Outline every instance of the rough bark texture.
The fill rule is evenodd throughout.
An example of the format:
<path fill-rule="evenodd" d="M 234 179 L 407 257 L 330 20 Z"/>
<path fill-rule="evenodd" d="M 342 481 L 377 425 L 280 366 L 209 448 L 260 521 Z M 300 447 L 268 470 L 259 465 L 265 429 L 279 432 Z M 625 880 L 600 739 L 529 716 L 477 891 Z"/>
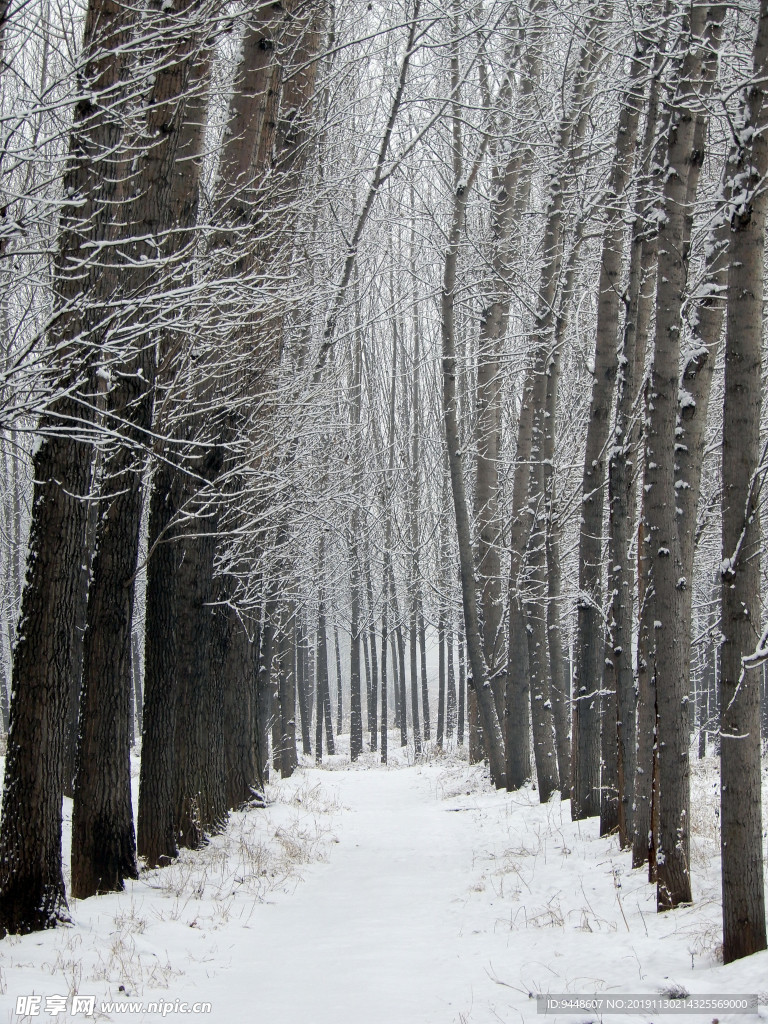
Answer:
<path fill-rule="evenodd" d="M 106 457 L 88 605 L 88 626 L 85 639 L 77 770 L 73 811 L 72 892 L 79 898 L 122 887 L 124 878 L 137 876 L 131 794 L 128 732 L 133 594 L 133 580 L 137 569 L 142 503 L 141 481 L 144 459 L 138 452 L 146 445 L 153 418 L 156 346 L 139 313 L 133 315 L 131 339 L 106 396 L 107 409 L 120 425 L 120 438 Z M 166 264 L 170 255 L 167 234 L 175 225 L 174 167 L 183 133 L 184 97 L 191 73 L 199 27 L 195 19 L 203 6 L 195 0 L 177 0 L 172 9 L 157 14 L 156 37 L 152 55 L 159 65 L 147 107 L 144 148 L 134 180 L 125 229 L 124 253 L 132 270 L 121 274 L 119 295 L 149 299 L 156 285 L 158 245 Z"/>
<path fill-rule="evenodd" d="M 146 715 L 143 724 L 137 831 L 137 850 L 150 868 L 166 864 L 178 853 L 174 815 L 174 741 L 177 692 L 176 665 L 177 658 L 176 637 L 179 592 L 177 575 L 179 566 L 178 521 L 184 486 L 180 471 L 164 450 L 165 458 L 158 459 L 152 473 L 148 531 L 149 554 L 147 568 L 144 651 Z M 197 219 L 200 168 L 210 80 L 211 51 L 208 47 L 200 53 L 194 65 L 189 83 L 170 199 L 178 253 L 188 252 L 194 244 L 193 230 Z M 179 339 L 172 330 L 161 339 L 158 387 L 170 391 L 179 368 L 177 360 L 169 357 Z M 163 401 L 156 402 L 156 427 L 161 434 L 170 428 L 163 418 Z M 176 430 L 176 441 L 185 440 Z"/>
<path fill-rule="evenodd" d="M 761 804 L 760 675 L 768 644 L 768 633 L 761 631 L 759 474 L 765 474 L 765 453 L 760 446 L 763 268 L 768 197 L 765 190 L 768 156 L 766 84 L 768 73 L 768 2 L 761 0 L 755 47 L 753 79 L 746 96 L 747 114 L 743 142 L 734 161 L 734 206 L 730 218 L 728 300 L 723 419 L 722 574 L 721 723 L 721 836 L 723 908 L 723 956 L 726 963 L 766 948 L 766 919 L 763 868 Z M 749 657 L 762 648 L 759 658 Z"/>
<path fill-rule="evenodd" d="M 147 573 L 146 622 L 150 624 L 145 641 L 145 726 L 143 734 L 137 830 L 137 852 L 145 858 L 147 867 L 156 867 L 167 863 L 178 854 L 173 815 L 173 767 L 176 684 L 176 635 L 178 550 L 167 531 L 176 513 L 175 471 L 162 462 L 155 471 L 150 505 L 149 538 L 158 542 L 150 556 Z"/>
<path fill-rule="evenodd" d="M 663 216 L 659 229 L 655 344 L 649 408 L 646 478 L 646 527 L 655 608 L 653 625 L 658 739 L 659 821 L 657 864 L 657 904 L 662 910 L 691 900 L 690 871 L 690 803 L 688 737 L 688 686 L 684 648 L 691 641 L 684 621 L 682 591 L 691 582 L 685 578 L 676 509 L 676 433 L 678 404 L 681 320 L 688 259 L 687 209 L 693 198 L 688 187 L 689 166 L 701 157 L 693 150 L 699 98 L 710 87 L 715 71 L 714 61 L 704 57 L 717 51 L 724 11 L 722 7 L 692 8 L 690 44 L 684 58 L 669 134 L 663 197 Z"/>
<path fill-rule="evenodd" d="M 235 809 L 252 800 L 263 787 L 264 781 L 259 772 L 258 733 L 253 727 L 252 703 L 256 700 L 256 663 L 247 627 L 231 606 L 221 605 L 216 611 L 221 633 L 223 708 L 224 719 L 225 799 L 227 808 Z"/>
<path fill-rule="evenodd" d="M 647 190 L 648 159 L 653 151 L 657 122 L 659 64 L 662 52 L 653 23 L 659 5 L 651 5 L 648 12 L 651 23 L 637 36 L 631 71 L 631 82 L 620 113 L 615 160 L 623 165 L 611 183 L 614 223 L 605 243 L 622 242 L 624 231 L 618 222 L 624 206 L 623 196 L 613 190 L 617 183 L 625 190 L 632 162 L 644 95 L 644 80 L 651 62 L 654 72 L 648 91 L 640 170 L 642 176 L 635 208 L 635 229 L 631 239 L 624 326 L 616 346 L 618 353 L 614 439 L 608 462 L 608 594 L 610 605 L 604 658 L 603 695 L 604 704 L 601 728 L 601 783 L 600 828 L 602 836 L 618 829 L 623 845 L 628 841 L 627 819 L 631 806 L 631 790 L 626 782 L 633 779 L 635 730 L 634 683 L 631 655 L 631 628 L 633 601 L 633 581 L 629 548 L 634 534 L 635 514 L 633 460 L 639 432 L 633 416 L 645 355 L 637 320 L 643 266 L 640 262 L 648 201 Z M 617 339 L 618 321 L 614 333 L 614 345 Z M 618 279 L 610 285 L 616 290 Z"/>
<path fill-rule="evenodd" d="M 68 917 L 61 864 L 61 821 L 64 747 L 70 687 L 76 661 L 74 623 L 83 562 L 87 511 L 93 453 L 87 438 L 95 389 L 90 348 L 77 345 L 99 316 L 97 284 L 104 283 L 99 242 L 109 237 L 112 213 L 111 201 L 117 198 L 121 158 L 123 77 L 132 55 L 128 43 L 134 17 L 133 11 L 101 0 L 91 0 L 86 13 L 80 68 L 82 91 L 75 109 L 63 194 L 82 197 L 82 202 L 62 210 L 54 275 L 55 315 L 48 339 L 51 352 L 64 361 L 54 369 L 64 383 L 63 394 L 38 425 L 44 438 L 33 459 L 34 486 L 28 562 L 12 669 L 12 692 L 0 840 L 0 933 L 33 931 L 52 926 Z"/>
<path fill-rule="evenodd" d="M 616 692 L 616 764 L 617 820 L 621 845 L 629 845 L 633 830 L 637 723 L 637 698 L 631 652 L 632 644 L 634 575 L 631 554 L 637 523 L 636 468 L 640 461 L 640 393 L 653 301 L 657 235 L 648 224 L 651 200 L 649 176 L 652 157 L 659 145 L 657 141 L 659 92 L 658 71 L 663 52 L 658 44 L 654 61 L 654 75 L 648 88 L 640 168 L 642 174 L 635 203 L 626 294 L 624 328 L 619 354 L 616 387 L 615 441 L 610 453 L 608 479 L 609 525 L 608 551 L 610 611 L 605 663 Z M 611 728 L 606 718 L 605 728 Z"/>

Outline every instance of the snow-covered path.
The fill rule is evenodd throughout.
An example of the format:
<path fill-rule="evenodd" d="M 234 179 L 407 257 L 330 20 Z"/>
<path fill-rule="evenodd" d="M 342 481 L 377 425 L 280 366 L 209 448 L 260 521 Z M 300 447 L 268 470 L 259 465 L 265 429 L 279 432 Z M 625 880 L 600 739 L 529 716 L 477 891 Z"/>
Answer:
<path fill-rule="evenodd" d="M 480 846 L 472 813 L 458 813 L 435 795 L 434 778 L 411 770 L 344 772 L 340 795 L 343 807 L 338 843 L 328 864 L 316 871 L 291 899 L 266 906 L 259 918 L 266 940 L 258 968 L 257 999 L 265 1019 L 290 1024 L 361 1022 L 373 1023 L 452 1021 L 471 1010 L 474 980 L 487 980 L 480 950 L 472 956 L 465 937 L 466 901 L 474 854 Z M 211 987 L 211 1000 L 220 983 L 226 993 L 224 976 Z M 341 772 L 325 776 L 331 788 Z M 237 956 L 245 968 L 248 958 Z"/>
<path fill-rule="evenodd" d="M 683 988 L 694 995 L 758 992 L 768 1004 L 768 953 L 723 968 L 717 958 L 720 924 L 715 765 L 696 765 L 694 778 L 693 867 L 695 906 L 659 916 L 655 912 L 655 890 L 613 839 L 598 838 L 596 820 L 572 824 L 567 803 L 538 804 L 535 790 L 499 794 L 488 787 L 482 768 L 442 757 L 423 765 L 380 768 L 368 754 L 354 769 L 340 756 L 330 760 L 333 771 L 307 767 L 270 787 L 270 807 L 232 814 L 228 830 L 199 852 L 186 852 L 169 868 L 144 874 L 124 892 L 72 903 L 73 927 L 0 941 L 0 1024 L 46 1020 L 86 1022 L 85 1015 L 71 1012 L 74 994 L 96 997 L 96 1020 L 177 1021 L 223 1024 L 487 1024 L 543 1021 L 580 1024 L 597 1019 L 591 1015 L 537 1016 L 536 993 L 657 994 Z M 15 1011 L 20 994 L 63 998 L 70 1012 L 19 1017 Z M 768 1022 L 768 1005 L 757 1014 L 687 1013 L 688 1024 Z M 620 1024 L 659 1024 L 655 1013 L 603 1018 Z M 210 1013 L 181 1013 L 177 1001 L 210 1003 Z"/>
<path fill-rule="evenodd" d="M 596 820 L 572 824 L 567 804 L 538 805 L 535 792 L 494 793 L 481 783 L 479 769 L 435 764 L 407 768 L 304 771 L 309 784 L 335 793 L 340 806 L 334 822 L 335 838 L 327 864 L 315 865 L 291 895 L 258 908 L 259 951 L 252 993 L 259 1020 L 289 1024 L 482 1024 L 560 1020 L 561 1024 L 583 1024 L 593 1016 L 538 1016 L 534 995 L 545 992 L 657 994 L 683 987 L 695 994 L 760 991 L 768 1002 L 768 954 L 725 969 L 714 958 L 719 910 L 697 877 L 702 905 L 660 917 L 655 914 L 655 890 L 613 841 L 598 838 Z M 232 950 L 230 967 L 205 985 L 215 1011 L 231 1007 L 220 1019 L 233 1020 L 242 1009 L 242 977 L 253 970 L 253 944 L 245 942 Z M 684 1017 L 699 1024 L 757 1019 L 712 1012 Z M 620 1022 L 651 1021 L 653 1015 L 605 1018 Z"/>

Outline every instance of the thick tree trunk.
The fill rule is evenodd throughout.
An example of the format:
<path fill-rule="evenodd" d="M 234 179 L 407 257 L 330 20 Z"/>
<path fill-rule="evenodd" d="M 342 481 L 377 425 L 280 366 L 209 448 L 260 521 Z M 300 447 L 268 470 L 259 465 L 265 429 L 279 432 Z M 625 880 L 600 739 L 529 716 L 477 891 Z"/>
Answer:
<path fill-rule="evenodd" d="M 34 488 L 27 569 L 12 667 L 12 691 L 0 838 L 0 935 L 48 928 L 67 918 L 61 860 L 61 825 L 65 738 L 69 695 L 76 662 L 74 622 L 84 563 L 87 508 L 93 453 L 89 442 L 94 384 L 91 347 L 78 344 L 93 326 L 100 290 L 106 284 L 101 245 L 109 236 L 113 210 L 123 176 L 121 146 L 126 70 L 134 54 L 128 44 L 135 16 L 133 9 L 92 0 L 86 14 L 79 74 L 81 90 L 74 117 L 62 194 L 79 197 L 76 205 L 62 209 L 54 277 L 55 317 L 48 334 L 49 350 L 61 373 L 62 394 L 37 426 L 44 438 L 33 458 Z"/>
<path fill-rule="evenodd" d="M 752 81 L 746 92 L 747 117 L 738 152 L 730 162 L 734 170 L 733 205 L 730 222 L 722 465 L 722 536 L 721 761 L 721 837 L 723 912 L 723 955 L 725 964 L 766 948 L 766 914 L 764 888 L 761 804 L 760 679 L 762 665 L 768 657 L 768 630 L 759 635 L 761 607 L 760 578 L 760 482 L 765 473 L 765 453 L 760 444 L 765 229 L 768 201 L 764 181 L 768 170 L 768 96 L 768 2 L 761 0 L 754 52 Z"/>
<path fill-rule="evenodd" d="M 150 555 L 147 573 L 145 660 L 145 729 L 143 733 L 137 830 L 137 849 L 150 869 L 168 863 L 178 854 L 173 799 L 176 668 L 176 636 L 178 549 L 169 530 L 177 512 L 178 492 L 176 471 L 162 461 L 155 469 L 150 504 L 149 532 L 150 546 L 155 545 Z"/>
<path fill-rule="evenodd" d="M 225 800 L 227 809 L 236 809 L 252 800 L 258 791 L 263 789 L 263 779 L 260 774 L 260 760 L 258 748 L 258 730 L 253 728 L 255 717 L 251 708 L 257 698 L 256 665 L 252 641 L 243 622 L 231 606 L 222 605 L 215 611 L 222 630 L 222 672 L 225 772 Z"/>
<path fill-rule="evenodd" d="M 602 835 L 618 830 L 623 846 L 629 843 L 635 756 L 635 692 L 631 654 L 632 638 L 633 582 L 629 549 L 634 535 L 636 513 L 634 459 L 639 437 L 639 418 L 635 413 L 646 350 L 647 324 L 641 320 L 650 313 L 650 304 L 640 294 L 649 263 L 655 261 L 656 251 L 646 234 L 650 200 L 648 179 L 650 158 L 656 148 L 659 78 L 664 53 L 654 21 L 658 14 L 658 3 L 648 10 L 651 21 L 637 37 L 630 89 L 624 101 L 617 142 L 617 157 L 623 145 L 621 131 L 627 129 L 627 115 L 633 136 L 631 149 L 623 154 L 626 170 L 631 159 L 643 100 L 643 80 L 650 62 L 654 71 L 648 89 L 640 170 L 642 175 L 635 207 L 634 231 L 631 239 L 624 327 L 617 350 L 616 407 L 613 444 L 608 462 L 608 594 L 610 603 L 604 660 L 604 709 L 601 732 L 602 783 L 600 813 Z M 614 228 L 614 242 L 621 240 L 621 228 Z"/>
<path fill-rule="evenodd" d="M 105 397 L 108 410 L 121 426 L 121 436 L 106 458 L 88 603 L 88 626 L 85 638 L 77 767 L 72 826 L 72 893 L 79 898 L 122 888 L 125 877 L 137 877 L 131 791 L 128 733 L 133 595 L 133 581 L 137 569 L 142 508 L 141 480 L 144 458 L 138 453 L 146 445 L 152 425 L 156 369 L 155 350 L 140 311 L 133 315 L 131 342 Z M 159 65 L 147 107 L 144 148 L 132 186 L 134 193 L 129 206 L 122 249 L 131 269 L 121 276 L 117 294 L 148 300 L 157 286 L 157 273 L 170 274 L 169 257 L 174 258 L 167 235 L 175 225 L 174 169 L 184 133 L 184 97 L 191 73 L 198 28 L 187 20 L 197 6 L 196 0 L 176 0 L 172 8 L 157 15 L 156 40 L 151 56 Z"/>
<path fill-rule="evenodd" d="M 179 546 L 177 537 L 179 512 L 185 486 L 180 471 L 171 458 L 158 459 L 152 473 L 148 530 L 148 550 L 144 650 L 146 715 L 142 724 L 142 744 L 137 831 L 137 849 L 149 868 L 165 865 L 177 855 L 174 792 L 175 713 L 177 697 L 177 638 Z M 201 160 L 210 81 L 211 48 L 202 50 L 193 67 L 185 101 L 184 118 L 176 156 L 177 165 L 171 197 L 173 221 L 179 233 L 176 240 L 177 252 L 190 252 L 195 244 L 193 231 L 197 217 Z M 170 331 L 161 341 L 161 367 L 158 384 L 170 384 L 179 368 L 175 359 L 166 359 L 178 339 Z M 171 428 L 159 416 L 156 430 L 162 433 Z M 175 430 L 177 442 L 183 440 L 182 430 Z"/>
<path fill-rule="evenodd" d="M 609 531 L 608 547 L 609 625 L 605 659 L 606 671 L 616 692 L 616 776 L 618 829 L 622 847 L 630 844 L 634 826 L 634 812 L 638 804 L 650 805 L 650 790 L 642 786 L 635 797 L 637 714 L 634 670 L 632 663 L 633 603 L 634 575 L 630 552 L 637 524 L 636 468 L 640 463 L 640 393 L 654 297 L 653 285 L 657 252 L 657 233 L 649 227 L 648 216 L 652 199 L 649 180 L 651 159 L 660 146 L 657 140 L 659 91 L 658 72 L 663 53 L 661 45 L 656 48 L 653 78 L 649 86 L 642 151 L 642 176 L 635 205 L 626 296 L 624 329 L 619 353 L 616 389 L 615 442 L 610 454 L 608 475 Z M 638 686 L 642 690 L 641 701 L 647 699 L 643 687 L 647 676 L 644 652 Z M 637 571 L 646 564 L 642 551 L 638 552 Z M 606 736 L 610 730 L 610 720 L 606 717 L 603 722 Z M 649 738 L 647 731 L 640 739 L 641 746 Z M 646 834 L 651 824 L 649 819 L 645 824 Z"/>
<path fill-rule="evenodd" d="M 711 86 L 724 13 L 724 7 L 692 8 L 690 45 L 684 59 L 669 136 L 664 185 L 663 217 L 659 231 L 656 324 L 646 465 L 646 527 L 655 608 L 653 625 L 658 737 L 659 821 L 657 868 L 657 901 L 660 911 L 691 900 L 690 865 L 690 805 L 686 660 L 684 648 L 691 641 L 684 619 L 682 590 L 692 582 L 685 577 L 677 518 L 675 449 L 678 404 L 681 316 L 688 260 L 687 210 L 694 197 L 687 183 L 690 164 L 700 160 L 702 155 L 694 151 L 698 103 Z"/>

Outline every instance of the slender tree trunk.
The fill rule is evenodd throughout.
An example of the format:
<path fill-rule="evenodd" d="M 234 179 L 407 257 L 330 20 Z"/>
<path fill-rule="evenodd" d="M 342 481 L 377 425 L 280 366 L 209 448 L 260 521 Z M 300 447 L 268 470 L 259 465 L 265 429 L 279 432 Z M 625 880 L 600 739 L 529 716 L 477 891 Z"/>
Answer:
<path fill-rule="evenodd" d="M 334 622 L 334 635 L 336 666 L 336 674 L 337 690 L 336 694 L 337 702 L 337 716 L 336 729 L 337 735 L 341 735 L 343 722 L 342 713 L 342 685 L 340 645 L 338 627 Z"/>
<path fill-rule="evenodd" d="M 317 670 L 316 727 L 316 758 L 319 762 L 322 758 L 322 734 L 323 720 L 325 724 L 327 752 L 331 757 L 336 753 L 333 734 L 328 662 L 328 640 L 325 583 L 325 536 L 321 536 L 318 560 L 318 577 L 320 581 L 320 588 L 318 610 L 318 633 L 316 666 Z"/>
<path fill-rule="evenodd" d="M 503 166 L 494 167 L 492 180 L 491 217 L 491 272 L 486 305 L 482 312 L 478 340 L 476 399 L 476 475 L 474 509 L 478 527 L 477 564 L 480 583 L 484 649 L 498 714 L 507 746 L 507 787 L 517 788 L 520 773 L 530 774 L 529 759 L 526 752 L 527 768 L 519 763 L 522 748 L 529 747 L 528 688 L 522 681 L 527 672 L 527 665 L 515 665 L 512 658 L 505 659 L 501 557 L 501 527 L 498 508 L 499 464 L 501 441 L 501 350 L 508 323 L 512 294 L 511 255 L 520 240 L 521 216 L 528 206 L 535 156 L 525 139 L 512 147 Z M 532 0 L 525 35 L 525 46 L 519 64 L 520 85 L 517 107 L 512 114 L 525 126 L 535 121 L 536 88 L 541 76 L 541 47 L 544 34 L 544 14 L 549 0 Z M 517 605 L 509 611 L 517 630 L 522 623 L 522 611 Z M 453 66 L 454 92 L 458 81 L 458 68 Z M 514 669 L 516 676 L 510 681 L 509 672 Z M 511 741 L 507 732 L 512 727 Z"/>
<path fill-rule="evenodd" d="M 474 691 L 490 764 L 492 782 L 499 788 L 505 785 L 504 742 L 484 655 L 475 579 L 474 558 L 464 480 L 456 404 L 456 369 L 454 305 L 459 245 L 464 223 L 467 197 L 480 166 L 481 152 L 465 183 L 462 179 L 460 152 L 454 143 L 454 176 L 455 188 L 453 216 L 445 259 L 441 304 L 443 405 L 444 422 L 457 531 L 461 582 L 468 655 L 472 673 Z"/>
<path fill-rule="evenodd" d="M 463 637 L 463 633 L 460 629 L 457 636 L 458 654 L 458 667 L 459 671 L 458 684 L 458 709 L 457 732 L 457 742 L 459 746 L 464 745 L 466 701 L 466 683 L 465 650 Z"/>
<path fill-rule="evenodd" d="M 296 604 L 292 599 L 284 609 L 281 628 L 279 682 L 281 722 L 280 755 L 280 767 L 282 779 L 290 777 L 297 767 L 296 731 L 296 645 L 295 641 L 296 627 Z"/>
<path fill-rule="evenodd" d="M 438 710 L 436 742 L 438 749 L 442 750 L 444 739 L 444 730 L 446 695 L 446 635 L 445 612 L 441 606 L 438 619 Z"/>
<path fill-rule="evenodd" d="M 447 685 L 446 708 L 446 737 L 450 740 L 457 728 L 457 700 L 453 645 L 454 637 L 450 613 L 447 622 L 446 638 L 447 660 Z"/>
<path fill-rule="evenodd" d="M 509 625 L 506 703 L 506 753 L 507 787 L 510 792 L 521 788 L 531 776 L 530 749 L 530 686 L 527 631 L 523 601 L 524 587 L 525 553 L 528 541 L 524 511 L 530 467 L 533 421 L 533 373 L 530 367 L 525 375 L 518 418 L 510 530 Z"/>
<path fill-rule="evenodd" d="M 380 726 L 381 732 L 380 742 L 381 754 L 381 763 L 386 765 L 388 757 L 388 709 L 387 652 L 388 630 L 388 600 L 385 592 L 382 608 L 381 670 L 381 722 Z"/>
<path fill-rule="evenodd" d="M 371 682 L 368 713 L 368 719 L 371 751 L 376 751 L 378 744 L 378 720 L 377 711 L 379 684 L 379 664 L 377 650 L 377 640 L 375 624 L 375 613 L 371 575 L 370 552 L 366 552 L 366 586 L 369 615 L 369 639 L 371 666 Z"/>
<path fill-rule="evenodd" d="M 625 205 L 624 195 L 632 168 L 642 99 L 642 76 L 645 70 L 644 52 L 648 41 L 638 33 L 627 95 L 621 107 L 608 192 L 609 219 L 604 230 L 598 291 L 598 305 L 592 390 L 584 457 L 579 545 L 579 591 L 574 690 L 574 736 L 578 738 L 573 751 L 573 788 L 571 811 L 574 820 L 600 814 L 600 729 L 601 689 L 603 684 L 602 587 L 602 531 L 607 448 L 616 368 L 617 325 L 620 321 L 622 260 L 625 230 L 621 213 Z M 615 687 L 607 695 L 605 713 L 610 724 L 607 773 L 612 795 L 605 808 L 604 827 L 609 830 L 615 828 L 618 810 L 615 795 Z"/>
<path fill-rule="evenodd" d="M 302 613 L 298 619 L 297 634 L 297 650 L 296 654 L 297 666 L 297 683 L 302 742 L 302 751 L 305 756 L 311 755 L 311 740 L 310 736 L 311 724 L 311 715 L 308 692 L 309 679 L 308 666 L 308 637 L 306 629 L 306 618 Z"/>
<path fill-rule="evenodd" d="M 422 752 L 422 737 L 420 725 L 419 704 L 418 640 L 418 628 L 417 609 L 415 597 L 411 595 L 409 625 L 410 685 L 412 718 L 415 756 L 420 756 Z"/>
<path fill-rule="evenodd" d="M 396 647 L 396 653 L 393 645 L 393 660 L 397 659 L 397 674 L 399 695 L 401 747 L 406 747 L 408 742 L 407 715 L 407 689 L 405 660 L 405 641 L 400 612 L 397 599 L 393 568 L 390 561 L 389 567 L 390 573 L 390 606 L 392 611 L 394 623 L 394 643 Z"/>
<path fill-rule="evenodd" d="M 271 711 L 274 635 L 274 625 L 277 612 L 277 602 L 274 581 L 268 579 L 261 626 L 257 668 L 257 722 L 260 777 L 266 782 L 269 778 L 269 737 L 271 721 Z"/>

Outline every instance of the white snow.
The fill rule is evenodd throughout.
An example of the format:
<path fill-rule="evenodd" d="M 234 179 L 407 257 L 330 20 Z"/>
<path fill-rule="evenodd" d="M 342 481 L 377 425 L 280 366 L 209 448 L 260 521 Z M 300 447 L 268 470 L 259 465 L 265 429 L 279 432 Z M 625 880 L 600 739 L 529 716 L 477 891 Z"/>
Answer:
<path fill-rule="evenodd" d="M 591 1015 L 536 1015 L 537 993 L 657 994 L 682 988 L 694 995 L 758 992 L 768 1003 L 768 953 L 724 967 L 719 962 L 720 923 L 716 761 L 693 762 L 692 843 L 694 906 L 657 916 L 654 889 L 613 838 L 599 839 L 597 819 L 572 824 L 567 801 L 540 805 L 532 787 L 513 794 L 491 790 L 484 770 L 448 756 L 433 756 L 426 764 L 408 765 L 392 734 L 394 767 L 381 768 L 372 753 L 352 768 L 342 754 L 330 759 L 330 770 L 304 766 L 292 779 L 269 786 L 269 807 L 233 814 L 227 833 L 163 871 L 146 872 L 124 892 L 72 904 L 74 926 L 0 942 L 0 1022 L 14 1021 L 18 995 L 95 995 L 97 1010 L 102 1001 L 208 1001 L 211 1013 L 105 1012 L 95 1019 L 157 1020 L 291 1024 L 474 1024 L 546 1020 L 584 1024 Z M 757 1015 L 685 1014 L 691 1024 L 768 1021 L 767 1005 Z M 51 1016 L 43 1011 L 31 1020 L 85 1021 L 83 1014 Z M 656 1020 L 654 1014 L 603 1018 L 631 1024 Z"/>

